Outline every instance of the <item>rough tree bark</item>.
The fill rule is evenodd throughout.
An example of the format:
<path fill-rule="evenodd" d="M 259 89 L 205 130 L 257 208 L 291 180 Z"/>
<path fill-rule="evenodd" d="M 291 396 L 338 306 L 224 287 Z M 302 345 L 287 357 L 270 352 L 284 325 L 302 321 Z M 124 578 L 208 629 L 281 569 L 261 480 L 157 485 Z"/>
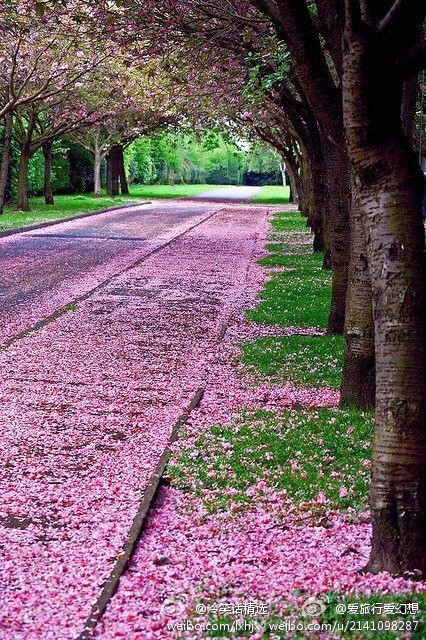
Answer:
<path fill-rule="evenodd" d="M 329 244 L 329 234 L 324 224 L 324 218 L 327 205 L 326 199 L 325 180 L 325 167 L 320 149 L 317 148 L 313 150 L 311 148 L 307 154 L 307 171 L 311 182 L 312 200 L 311 227 L 314 234 L 313 247 L 314 252 L 320 252 L 324 251 L 324 263 L 330 255 Z M 329 263 L 325 268 L 331 268 L 331 263 Z"/>
<path fill-rule="evenodd" d="M 45 204 L 50 205 L 54 205 L 54 200 L 51 181 L 52 177 L 52 153 L 53 141 L 51 140 L 43 142 L 42 147 L 44 159 L 44 192 Z"/>
<path fill-rule="evenodd" d="M 115 196 L 119 194 L 120 161 L 120 154 L 119 145 L 113 145 L 110 150 L 107 157 L 107 192 L 109 196 Z"/>
<path fill-rule="evenodd" d="M 399 62 L 410 49 L 424 18 L 424 5 L 384 1 L 375 6 L 367 0 L 346 0 L 346 13 L 343 88 L 344 116 L 349 153 L 360 185 L 360 211 L 365 225 L 372 287 L 376 353 L 376 422 L 374 442 L 370 504 L 373 529 L 372 550 L 367 569 L 374 572 L 388 571 L 396 575 L 414 571 L 426 576 L 426 350 L 425 319 L 426 297 L 424 230 L 421 211 L 423 180 L 415 155 L 402 129 L 401 116 L 403 73 Z M 399 28 L 395 27 L 395 7 Z"/>
<path fill-rule="evenodd" d="M 119 155 L 119 178 L 120 182 L 121 194 L 125 195 L 129 195 L 129 189 L 126 174 L 124 160 L 124 151 L 122 145 L 118 145 L 119 147 L 117 152 Z"/>
<path fill-rule="evenodd" d="M 348 283 L 348 273 L 350 249 L 350 231 L 349 222 L 350 200 L 350 172 L 348 159 L 346 154 L 342 152 L 324 136 L 323 144 L 327 186 L 327 224 L 329 235 L 332 276 L 332 298 L 327 330 L 331 334 L 342 334 L 344 330 L 346 299 Z"/>
<path fill-rule="evenodd" d="M 343 371 L 341 390 L 341 406 L 355 406 L 365 409 L 374 407 L 375 401 L 375 373 L 374 330 L 371 291 L 371 281 L 368 263 L 365 231 L 360 209 L 357 184 L 353 180 L 352 189 L 351 220 L 351 243 L 347 298 L 346 303 L 345 332 L 346 350 Z"/>
<path fill-rule="evenodd" d="M 8 112 L 5 116 L 5 126 L 2 156 L 0 171 L 0 214 L 3 214 L 4 201 L 10 161 L 10 156 L 13 120 L 13 112 Z"/>
<path fill-rule="evenodd" d="M 28 198 L 28 187 L 27 189 L 29 162 L 31 157 L 31 150 L 29 145 L 25 144 L 21 148 L 21 153 L 19 163 L 18 177 L 16 210 L 21 211 L 29 211 L 30 209 Z"/>

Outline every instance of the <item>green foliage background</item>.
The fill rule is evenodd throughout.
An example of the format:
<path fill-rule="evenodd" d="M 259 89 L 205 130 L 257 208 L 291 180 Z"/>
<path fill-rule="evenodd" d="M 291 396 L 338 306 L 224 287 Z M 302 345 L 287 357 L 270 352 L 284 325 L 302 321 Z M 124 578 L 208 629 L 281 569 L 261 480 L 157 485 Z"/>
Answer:
<path fill-rule="evenodd" d="M 278 154 L 258 143 L 246 150 L 243 145 L 238 145 L 223 134 L 212 131 L 207 131 L 200 135 L 193 132 L 168 132 L 138 139 L 130 145 L 125 154 L 126 167 L 131 182 L 143 184 L 246 184 L 251 174 L 259 174 L 264 184 L 281 184 Z"/>

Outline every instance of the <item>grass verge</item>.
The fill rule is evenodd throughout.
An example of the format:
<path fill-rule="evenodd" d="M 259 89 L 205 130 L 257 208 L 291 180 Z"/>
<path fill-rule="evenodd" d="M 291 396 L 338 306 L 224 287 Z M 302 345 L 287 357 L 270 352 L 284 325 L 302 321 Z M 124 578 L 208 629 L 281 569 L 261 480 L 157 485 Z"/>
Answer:
<path fill-rule="evenodd" d="M 264 375 L 273 377 L 275 382 L 290 381 L 297 385 L 312 387 L 324 387 L 336 389 L 340 388 L 343 357 L 343 336 L 315 336 L 293 335 L 288 337 L 276 338 L 262 338 L 241 345 L 243 363 Z"/>
<path fill-rule="evenodd" d="M 273 268 L 278 267 L 285 268 L 267 282 L 259 297 L 259 302 L 255 309 L 247 311 L 247 317 L 256 324 L 275 325 L 286 327 L 296 326 L 303 327 L 326 328 L 328 320 L 329 306 L 331 294 L 331 273 L 322 269 L 322 254 L 298 255 L 286 255 L 274 252 L 264 257 L 259 263 L 263 266 Z"/>
<path fill-rule="evenodd" d="M 288 186 L 263 186 L 260 192 L 254 197 L 252 201 L 255 202 L 267 204 L 281 204 L 288 203 L 289 199 L 289 195 L 290 191 Z"/>
<path fill-rule="evenodd" d="M 312 237 L 302 216 L 296 212 L 277 213 L 272 220 L 272 234 L 266 248 L 268 252 L 259 262 L 264 267 L 278 270 L 277 274 L 267 281 L 259 296 L 257 307 L 246 312 L 248 319 L 258 324 L 321 330 L 327 328 L 331 291 L 331 273 L 322 269 L 323 255 L 312 253 Z M 344 342 L 340 336 L 314 335 L 294 335 L 285 337 L 264 338 L 242 344 L 242 361 L 254 372 L 273 377 L 278 381 L 291 380 L 294 384 L 312 387 L 325 387 L 338 389 L 341 381 L 341 368 L 343 360 Z"/>
<path fill-rule="evenodd" d="M 329 507 L 344 510 L 350 507 L 360 509 L 366 505 L 370 461 L 370 443 L 372 431 L 372 415 L 356 410 L 340 410 L 320 409 L 313 411 L 288 410 L 280 413 L 246 409 L 237 414 L 233 423 L 227 426 L 217 425 L 199 437 L 191 450 L 184 450 L 168 467 L 174 485 L 185 491 L 190 491 L 196 494 L 210 512 L 229 508 L 231 502 L 249 506 L 255 498 L 251 497 L 249 489 L 260 480 L 265 480 L 269 486 L 279 490 L 285 489 L 289 498 L 300 504 L 312 500 L 322 491 L 330 502 Z"/>
<path fill-rule="evenodd" d="M 0 231 L 6 231 L 44 222 L 53 221 L 86 213 L 94 212 L 106 208 L 129 204 L 133 204 L 138 201 L 136 196 L 118 196 L 114 197 L 102 196 L 99 198 L 95 198 L 90 194 L 80 194 L 76 195 L 61 195 L 55 196 L 55 205 L 45 205 L 43 197 L 38 197 L 30 198 L 30 203 L 31 211 L 27 212 L 19 212 L 14 210 L 14 204 L 5 206 L 4 214 L 0 216 Z"/>

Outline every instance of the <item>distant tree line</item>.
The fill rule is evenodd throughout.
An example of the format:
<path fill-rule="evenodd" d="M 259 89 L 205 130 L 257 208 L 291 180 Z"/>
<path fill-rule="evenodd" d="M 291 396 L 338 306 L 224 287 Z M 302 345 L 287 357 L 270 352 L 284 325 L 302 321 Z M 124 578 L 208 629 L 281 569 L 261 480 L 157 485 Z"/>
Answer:
<path fill-rule="evenodd" d="M 259 143 L 239 145 L 220 133 L 207 131 L 199 135 L 193 132 L 170 131 L 142 137 L 132 142 L 124 153 L 125 168 L 129 184 L 242 184 L 246 185 L 283 184 L 279 155 L 271 148 Z M 66 136 L 54 141 L 52 151 L 51 185 L 53 193 L 70 193 L 89 192 L 94 190 L 94 157 L 90 152 L 72 138 Z M 42 149 L 38 149 L 30 159 L 28 173 L 28 195 L 42 195 L 44 191 L 44 169 L 45 159 Z M 9 172 L 6 188 L 6 202 L 16 199 L 20 152 L 17 142 L 12 139 Z M 101 181 L 106 184 L 106 159 L 101 165 Z M 4 126 L 0 130 L 0 153 L 4 138 Z"/>
<path fill-rule="evenodd" d="M 280 171 L 280 157 L 273 149 L 262 144 L 240 145 L 224 134 L 211 131 L 206 131 L 201 134 L 190 132 L 167 132 L 139 138 L 130 145 L 125 154 L 125 164 L 130 182 L 145 184 L 203 184 L 282 184 L 282 175 Z"/>

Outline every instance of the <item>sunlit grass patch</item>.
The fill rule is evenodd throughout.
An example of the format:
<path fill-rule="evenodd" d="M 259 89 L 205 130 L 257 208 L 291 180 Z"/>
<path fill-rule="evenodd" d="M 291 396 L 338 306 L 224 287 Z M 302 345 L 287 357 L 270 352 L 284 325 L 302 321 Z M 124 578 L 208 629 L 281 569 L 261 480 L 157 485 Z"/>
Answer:
<path fill-rule="evenodd" d="M 366 504 L 369 476 L 369 465 L 372 428 L 372 416 L 368 413 L 353 409 L 343 410 L 320 409 L 313 411 L 300 411 L 292 410 L 280 412 L 255 411 L 247 409 L 238 414 L 233 424 L 228 426 L 218 425 L 200 436 L 191 450 L 184 450 L 174 458 L 169 468 L 173 483 L 181 489 L 195 493 L 211 511 L 228 508 L 231 502 L 250 504 L 253 499 L 246 491 L 261 479 L 266 478 L 267 484 L 279 490 L 285 489 L 289 497 L 300 503 L 312 500 L 321 492 L 330 500 L 333 508 L 345 510 L 349 507 L 358 509 Z"/>
<path fill-rule="evenodd" d="M 287 203 L 289 199 L 290 190 L 288 186 L 263 186 L 260 192 L 256 194 L 252 201 L 260 203 L 271 204 L 275 204 Z"/>
<path fill-rule="evenodd" d="M 341 373 L 344 343 L 342 336 L 314 336 L 295 335 L 286 337 L 261 338 L 241 345 L 243 363 L 250 366 L 256 371 L 269 376 L 276 376 L 279 381 L 291 381 L 295 384 L 313 387 L 339 388 L 341 383 Z"/>
<path fill-rule="evenodd" d="M 327 325 L 331 292 L 331 273 L 322 269 L 322 257 L 319 253 L 305 256 L 293 255 L 269 254 L 260 262 L 266 267 L 282 266 L 292 271 L 283 271 L 266 283 L 263 290 L 259 296 L 260 300 L 256 308 L 247 311 L 247 317 L 258 324 L 325 328 Z"/>
<path fill-rule="evenodd" d="M 271 222 L 273 230 L 266 248 L 270 252 L 258 261 L 260 265 L 269 268 L 283 268 L 280 272 L 265 284 L 259 296 L 259 302 L 256 308 L 247 311 L 248 319 L 259 324 L 286 326 L 327 328 L 331 291 L 331 273 L 323 269 L 323 257 L 321 253 L 313 253 L 310 232 L 306 228 L 306 220 L 297 212 L 276 213 Z"/>
<path fill-rule="evenodd" d="M 29 200 L 31 211 L 27 212 L 22 212 L 14 210 L 14 204 L 7 205 L 4 210 L 4 214 L 0 218 L 0 231 L 10 230 L 35 224 L 53 221 L 64 218 L 76 216 L 81 214 L 95 212 L 102 209 L 137 203 L 137 198 L 129 196 L 121 196 L 111 197 L 106 195 L 96 198 L 91 194 L 78 194 L 74 195 L 55 195 L 55 205 L 46 205 L 43 197 L 34 197 Z"/>
<path fill-rule="evenodd" d="M 308 234 L 309 232 L 306 225 L 306 219 L 299 212 L 296 211 L 292 212 L 282 212 L 275 214 L 271 221 L 271 225 L 273 230 L 279 232 L 288 231 L 305 230 Z"/>

